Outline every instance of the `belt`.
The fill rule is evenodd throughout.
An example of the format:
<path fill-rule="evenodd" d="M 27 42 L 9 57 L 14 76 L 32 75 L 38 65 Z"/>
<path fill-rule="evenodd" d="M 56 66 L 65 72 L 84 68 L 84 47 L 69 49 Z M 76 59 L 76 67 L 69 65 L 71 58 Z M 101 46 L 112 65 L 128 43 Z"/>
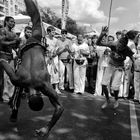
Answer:
<path fill-rule="evenodd" d="M 59 59 L 64 63 L 69 63 L 70 61 L 70 59 Z"/>

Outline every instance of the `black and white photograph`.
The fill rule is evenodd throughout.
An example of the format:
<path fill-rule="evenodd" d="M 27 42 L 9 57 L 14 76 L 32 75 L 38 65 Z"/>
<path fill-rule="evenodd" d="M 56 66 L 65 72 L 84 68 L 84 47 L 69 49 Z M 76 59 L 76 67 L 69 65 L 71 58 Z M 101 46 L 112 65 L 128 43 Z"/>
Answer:
<path fill-rule="evenodd" d="M 0 140 L 140 140 L 140 7 L 140 0 L 50 0 L 0 0 Z"/>

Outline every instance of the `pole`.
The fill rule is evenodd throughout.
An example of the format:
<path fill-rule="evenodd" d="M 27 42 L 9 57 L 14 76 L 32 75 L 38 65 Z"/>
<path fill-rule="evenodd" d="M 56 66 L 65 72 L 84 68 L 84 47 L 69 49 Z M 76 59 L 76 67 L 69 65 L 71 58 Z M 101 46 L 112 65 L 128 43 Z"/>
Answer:
<path fill-rule="evenodd" d="M 67 0 L 62 0 L 62 17 L 61 22 L 62 26 L 61 24 L 61 29 L 65 29 L 66 27 L 66 23 L 69 9 L 69 1 Z"/>
<path fill-rule="evenodd" d="M 110 3 L 109 15 L 108 20 L 108 34 L 109 34 L 110 22 L 111 16 L 112 4 L 113 0 L 111 0 Z"/>

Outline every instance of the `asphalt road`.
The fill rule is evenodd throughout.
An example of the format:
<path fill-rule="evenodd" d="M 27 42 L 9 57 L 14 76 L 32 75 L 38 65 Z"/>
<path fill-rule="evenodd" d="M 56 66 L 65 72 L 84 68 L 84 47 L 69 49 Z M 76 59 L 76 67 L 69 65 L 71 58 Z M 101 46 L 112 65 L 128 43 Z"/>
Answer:
<path fill-rule="evenodd" d="M 85 95 L 74 96 L 70 93 L 64 93 L 64 95 L 60 95 L 60 100 L 63 105 L 65 110 L 62 116 L 55 126 L 52 130 L 48 139 L 49 140 L 140 140 L 140 134 L 139 136 L 140 126 L 140 104 L 135 104 L 130 101 L 122 99 L 119 100 L 120 104 L 119 108 L 115 110 L 113 108 L 113 99 L 109 107 L 104 110 L 101 109 L 101 105 L 102 105 L 104 101 L 104 97 L 94 96 L 90 94 L 86 93 Z M 0 140 L 46 140 L 46 138 L 40 138 L 34 136 L 34 130 L 39 128 L 45 125 L 50 118 L 53 112 L 53 108 L 48 99 L 49 98 L 44 98 L 45 105 L 42 110 L 38 112 L 34 112 L 30 110 L 25 99 L 22 102 L 19 112 L 18 123 L 13 123 L 9 122 L 10 111 L 7 104 L 0 104 Z"/>

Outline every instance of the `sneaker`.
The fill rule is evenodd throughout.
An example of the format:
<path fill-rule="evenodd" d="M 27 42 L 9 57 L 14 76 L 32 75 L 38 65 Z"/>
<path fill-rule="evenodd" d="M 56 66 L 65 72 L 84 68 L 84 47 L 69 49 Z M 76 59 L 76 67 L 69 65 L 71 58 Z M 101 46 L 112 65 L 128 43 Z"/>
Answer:
<path fill-rule="evenodd" d="M 117 101 L 115 101 L 113 109 L 114 107 L 114 109 L 117 108 L 118 108 L 119 104 L 119 102 Z"/>
<path fill-rule="evenodd" d="M 104 109 L 108 107 L 109 103 L 109 101 L 105 101 L 105 102 L 102 106 L 101 108 Z"/>

